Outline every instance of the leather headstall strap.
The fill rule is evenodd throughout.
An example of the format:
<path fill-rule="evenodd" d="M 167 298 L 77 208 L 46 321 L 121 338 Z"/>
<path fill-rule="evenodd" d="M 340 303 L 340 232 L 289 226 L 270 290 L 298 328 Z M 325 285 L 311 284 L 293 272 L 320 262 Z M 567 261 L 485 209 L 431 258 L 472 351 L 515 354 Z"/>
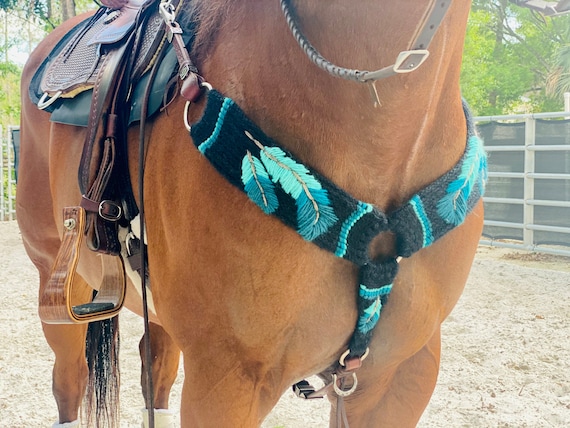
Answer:
<path fill-rule="evenodd" d="M 280 0 L 281 8 L 291 32 L 298 44 L 312 62 L 317 66 L 331 75 L 340 78 L 368 84 L 375 107 L 381 105 L 376 87 L 375 82 L 395 75 L 409 73 L 418 69 L 429 56 L 429 46 L 451 4 L 452 0 L 431 0 L 415 31 L 414 35 L 408 49 L 401 51 L 395 59 L 394 64 L 372 71 L 346 68 L 335 64 L 323 57 L 304 35 L 300 29 L 290 0 Z"/>

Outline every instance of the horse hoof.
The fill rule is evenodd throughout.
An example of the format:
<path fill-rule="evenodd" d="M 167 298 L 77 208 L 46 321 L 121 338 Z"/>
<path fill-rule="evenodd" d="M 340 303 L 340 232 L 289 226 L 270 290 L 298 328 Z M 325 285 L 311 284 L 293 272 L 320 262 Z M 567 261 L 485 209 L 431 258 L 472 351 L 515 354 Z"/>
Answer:
<path fill-rule="evenodd" d="M 174 419 L 175 421 L 175 412 L 171 410 L 167 409 L 154 409 L 154 428 L 174 428 L 175 426 Z M 142 409 L 143 419 L 142 428 L 149 428 L 148 409 Z"/>
<path fill-rule="evenodd" d="M 52 426 L 52 428 L 75 428 L 80 426 L 80 424 L 79 419 L 76 420 L 71 422 L 63 423 L 55 422 Z"/>

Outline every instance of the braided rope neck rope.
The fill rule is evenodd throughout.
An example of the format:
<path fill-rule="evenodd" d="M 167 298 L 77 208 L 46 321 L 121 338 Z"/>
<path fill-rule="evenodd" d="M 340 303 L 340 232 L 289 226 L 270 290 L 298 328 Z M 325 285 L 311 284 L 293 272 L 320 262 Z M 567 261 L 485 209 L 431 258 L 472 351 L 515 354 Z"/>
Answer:
<path fill-rule="evenodd" d="M 369 259 L 368 248 L 370 243 L 379 233 L 389 231 L 396 236 L 397 256 L 408 257 L 431 244 L 464 221 L 483 194 L 487 175 L 487 163 L 482 141 L 478 138 L 468 109 L 464 107 L 468 125 L 466 148 L 462 157 L 452 169 L 417 193 L 405 204 L 390 214 L 386 214 L 370 204 L 356 199 L 311 168 L 303 164 L 269 137 L 247 117 L 235 102 L 210 89 L 206 108 L 202 119 L 191 128 L 191 135 L 197 148 L 228 181 L 242 191 L 266 213 L 277 217 L 307 240 L 341 258 L 349 260 L 359 266 L 358 301 L 358 321 L 349 344 L 350 357 L 362 357 L 365 353 L 383 306 L 386 302 L 398 270 L 398 264 L 395 258 L 380 261 Z"/>

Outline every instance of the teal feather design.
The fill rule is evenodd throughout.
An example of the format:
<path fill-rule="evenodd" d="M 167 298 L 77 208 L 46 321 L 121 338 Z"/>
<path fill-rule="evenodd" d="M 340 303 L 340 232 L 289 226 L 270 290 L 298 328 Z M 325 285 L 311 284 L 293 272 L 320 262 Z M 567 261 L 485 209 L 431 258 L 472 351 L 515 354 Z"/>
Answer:
<path fill-rule="evenodd" d="M 381 299 L 377 298 L 369 307 L 365 309 L 359 319 L 357 327 L 359 331 L 363 334 L 365 334 L 369 332 L 375 327 L 379 320 L 382 307 Z"/>
<path fill-rule="evenodd" d="M 446 195 L 438 202 L 437 207 L 438 214 L 448 223 L 457 226 L 464 222 L 467 213 L 467 203 L 472 191 L 476 184 L 480 186 L 481 194 L 484 190 L 484 182 L 486 178 L 487 161 L 485 152 L 481 141 L 478 137 L 474 136 L 469 138 L 468 143 L 468 148 L 465 155 L 458 178 L 449 184 L 446 190 Z"/>
<path fill-rule="evenodd" d="M 244 190 L 250 199 L 255 203 L 267 214 L 275 212 L 279 205 L 278 199 L 275 193 L 274 186 L 265 168 L 259 159 L 248 151 L 242 162 L 242 174 L 241 179 L 244 186 Z"/>
<path fill-rule="evenodd" d="M 298 232 L 304 239 L 311 241 L 327 231 L 338 220 L 330 201 L 327 190 L 323 188 L 318 179 L 313 176 L 307 168 L 290 157 L 279 147 L 269 147 L 263 145 L 252 137 L 250 133 L 246 131 L 246 135 L 260 148 L 260 159 L 273 182 L 280 185 L 284 191 L 296 201 L 297 213 Z"/>

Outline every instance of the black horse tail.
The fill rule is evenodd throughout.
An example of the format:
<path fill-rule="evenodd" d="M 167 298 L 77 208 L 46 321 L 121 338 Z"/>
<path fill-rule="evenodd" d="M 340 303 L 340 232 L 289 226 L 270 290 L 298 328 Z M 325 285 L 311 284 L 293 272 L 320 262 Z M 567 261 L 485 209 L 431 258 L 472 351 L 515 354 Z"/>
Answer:
<path fill-rule="evenodd" d="M 114 318 L 89 323 L 86 339 L 86 357 L 89 373 L 83 408 L 84 418 L 88 426 L 115 428 L 119 426 L 119 387 L 120 383 L 119 374 L 119 347 L 120 343 L 119 336 L 119 319 L 116 315 Z"/>

